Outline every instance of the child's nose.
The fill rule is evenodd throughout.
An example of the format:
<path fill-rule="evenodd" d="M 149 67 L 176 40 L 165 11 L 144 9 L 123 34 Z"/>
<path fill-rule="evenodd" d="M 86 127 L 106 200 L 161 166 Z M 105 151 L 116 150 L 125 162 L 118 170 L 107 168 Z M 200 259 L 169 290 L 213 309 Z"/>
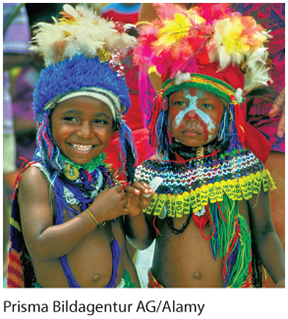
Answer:
<path fill-rule="evenodd" d="M 197 114 L 195 110 L 190 110 L 189 113 L 188 111 L 184 117 L 185 122 L 186 121 L 193 122 L 199 122 L 200 119 L 198 114 Z"/>
<path fill-rule="evenodd" d="M 83 138 L 89 138 L 93 136 L 93 130 L 91 124 L 89 122 L 85 121 L 80 127 L 77 132 L 78 136 L 82 137 Z"/>

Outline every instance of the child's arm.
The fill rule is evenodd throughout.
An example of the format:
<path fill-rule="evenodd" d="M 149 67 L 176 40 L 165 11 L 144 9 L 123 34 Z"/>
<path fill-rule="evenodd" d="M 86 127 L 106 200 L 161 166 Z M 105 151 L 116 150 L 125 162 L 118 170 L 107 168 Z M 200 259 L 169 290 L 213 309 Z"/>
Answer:
<path fill-rule="evenodd" d="M 250 211 L 251 228 L 252 236 L 257 252 L 264 266 L 268 272 L 275 284 L 275 287 L 285 287 L 285 259 L 283 249 L 281 245 L 280 241 L 275 231 L 271 215 L 270 206 L 270 201 L 269 192 L 265 192 L 261 191 L 258 201 L 257 205 L 255 207 L 255 198 L 249 200 L 248 204 Z"/>
<path fill-rule="evenodd" d="M 38 168 L 30 167 L 24 172 L 20 183 L 19 192 L 19 202 L 21 217 L 21 224 L 27 248 L 32 257 L 41 261 L 57 258 L 70 252 L 88 235 L 97 227 L 96 224 L 85 210 L 72 219 L 60 225 L 53 225 L 53 219 L 51 205 L 49 199 L 49 185 L 44 175 L 40 172 Z M 103 191 L 99 194 L 89 208 L 89 209 L 100 224 L 106 220 L 110 220 L 130 212 L 124 207 L 127 203 L 126 195 L 120 186 Z"/>
<path fill-rule="evenodd" d="M 147 207 L 152 199 L 153 191 L 145 182 L 134 182 L 132 186 L 127 186 L 124 191 L 127 193 L 128 203 L 126 207 L 129 209 L 129 215 L 125 216 L 125 232 L 128 237 L 130 242 L 134 246 L 138 249 L 142 250 L 150 246 L 154 239 L 156 235 L 154 229 L 148 221 L 146 216 L 147 215 L 143 213 L 143 209 Z M 145 194 L 151 194 L 151 197 L 144 197 Z"/>

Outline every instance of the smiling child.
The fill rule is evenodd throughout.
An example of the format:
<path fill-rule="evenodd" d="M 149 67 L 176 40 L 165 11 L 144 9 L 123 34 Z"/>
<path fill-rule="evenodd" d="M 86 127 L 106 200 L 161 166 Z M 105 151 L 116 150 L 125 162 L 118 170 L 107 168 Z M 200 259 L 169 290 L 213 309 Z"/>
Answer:
<path fill-rule="evenodd" d="M 269 79 L 269 70 L 266 63 L 267 53 L 263 43 L 268 39 L 268 33 L 251 18 L 232 12 L 227 4 L 211 4 L 195 5 L 189 10 L 173 4 L 155 4 L 159 19 L 148 24 L 142 23 L 138 46 L 134 50 L 136 63 L 148 67 L 150 72 L 157 72 L 162 78 L 162 88 L 150 109 L 151 113 L 149 126 L 151 143 L 155 150 L 155 156 L 140 165 L 135 172 L 136 182 L 126 190 L 131 198 L 129 203 L 130 215 L 127 219 L 128 236 L 137 248 L 144 249 L 156 238 L 153 266 L 149 271 L 149 287 L 159 288 L 170 287 L 262 287 L 265 277 L 265 267 L 277 287 L 284 287 L 284 253 L 272 223 L 268 190 L 276 188 L 272 178 L 261 162 L 246 146 L 245 141 L 251 141 L 251 136 L 245 137 L 246 125 L 242 117 L 240 105 L 243 100 L 243 93 L 251 93 L 253 89 L 267 83 Z M 148 183 L 156 177 L 161 177 L 163 181 L 152 198 L 150 205 L 146 209 L 138 202 L 149 189 Z M 256 144 L 250 148 L 263 153 Z"/>
<path fill-rule="evenodd" d="M 105 160 L 105 152 L 113 132 L 119 131 L 119 152 L 123 170 L 126 174 L 128 182 L 132 181 L 136 158 L 131 131 L 122 118 L 129 108 L 130 103 L 120 58 L 135 45 L 136 39 L 124 32 L 132 26 L 126 25 L 119 26 L 100 17 L 94 12 L 79 4 L 75 9 L 69 5 L 64 5 L 61 19 L 53 24 L 39 23 L 36 30 L 32 49 L 44 58 L 45 66 L 36 85 L 33 97 L 33 107 L 37 124 L 37 148 L 32 162 L 26 164 L 19 174 L 16 184 L 12 209 L 7 283 L 7 287 L 134 287 L 139 285 L 135 269 L 127 252 L 125 236 L 123 229 L 123 215 L 128 215 L 127 196 L 117 178 L 117 174 Z"/>

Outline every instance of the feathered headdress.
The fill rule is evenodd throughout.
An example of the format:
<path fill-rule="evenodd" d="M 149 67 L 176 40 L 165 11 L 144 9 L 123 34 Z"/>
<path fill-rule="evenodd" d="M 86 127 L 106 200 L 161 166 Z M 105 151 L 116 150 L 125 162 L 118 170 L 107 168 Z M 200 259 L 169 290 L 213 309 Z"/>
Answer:
<path fill-rule="evenodd" d="M 231 64 L 239 66 L 245 75 L 246 80 L 244 90 L 250 90 L 255 87 L 267 83 L 269 79 L 269 68 L 266 64 L 268 54 L 264 44 L 270 36 L 251 16 L 243 16 L 237 12 L 232 12 L 228 4 L 203 4 L 194 6 L 188 10 L 178 5 L 170 4 L 155 4 L 159 18 L 151 23 L 142 25 L 139 40 L 140 45 L 134 50 L 135 62 L 144 65 L 154 68 L 162 77 L 163 82 L 169 78 L 174 78 L 178 72 L 197 73 L 202 65 L 217 62 L 219 72 Z"/>
<path fill-rule="evenodd" d="M 125 56 L 129 50 L 135 46 L 137 42 L 136 38 L 125 32 L 134 27 L 132 24 L 122 24 L 112 21 L 108 21 L 100 16 L 94 11 L 85 5 L 77 5 L 75 9 L 72 6 L 65 4 L 61 13 L 64 16 L 58 20 L 52 16 L 54 24 L 42 22 L 38 23 L 35 36 L 31 39 L 37 43 L 31 46 L 31 50 L 43 56 L 46 68 L 49 64 L 54 64 L 67 58 L 71 59 L 76 55 L 82 55 L 92 59 L 98 56 L 100 61 L 104 62 L 108 61 L 109 65 L 115 70 L 119 72 L 119 75 L 123 75 L 122 68 L 115 62 L 119 62 L 120 56 Z"/>
<path fill-rule="evenodd" d="M 107 20 L 99 16 L 85 5 L 78 5 L 74 8 L 66 4 L 60 13 L 62 17 L 57 20 L 53 16 L 53 23 L 40 22 L 35 27 L 35 35 L 32 39 L 31 50 L 43 57 L 45 66 L 41 73 L 33 94 L 33 108 L 38 128 L 36 158 L 40 154 L 54 154 L 48 160 L 52 161 L 54 169 L 59 169 L 55 156 L 60 152 L 53 145 L 48 123 L 48 115 L 57 104 L 69 98 L 77 96 L 88 96 L 93 97 L 105 103 L 110 109 L 114 120 L 119 131 L 120 139 L 119 153 L 123 171 L 133 178 L 132 174 L 136 161 L 136 156 L 133 138 L 131 131 L 124 121 L 123 116 L 130 107 L 130 99 L 124 76 L 124 68 L 120 60 L 137 44 L 137 39 L 126 32 L 134 26 L 130 24 L 122 24 Z"/>
<path fill-rule="evenodd" d="M 224 125 L 227 132 L 222 132 L 225 137 L 225 144 L 230 139 L 230 149 L 234 148 L 245 147 L 244 142 L 245 133 L 244 128 L 244 122 L 239 104 L 243 101 L 243 94 L 259 86 L 266 85 L 269 80 L 269 69 L 267 62 L 268 53 L 264 43 L 270 38 L 269 34 L 250 16 L 243 16 L 237 12 L 232 12 L 229 4 L 194 4 L 190 9 L 174 4 L 154 4 L 159 18 L 151 23 L 141 22 L 140 36 L 138 38 L 139 45 L 134 49 L 134 63 L 148 67 L 148 72 L 155 72 L 161 75 L 163 84 L 162 90 L 154 102 L 150 120 L 150 133 L 151 143 L 159 153 L 166 154 L 169 143 L 169 136 L 162 133 L 167 121 L 165 119 L 165 109 L 167 110 L 165 99 L 171 93 L 184 87 L 200 87 L 220 96 L 228 102 L 230 107 L 225 110 L 227 114 L 223 117 L 231 120 Z"/>

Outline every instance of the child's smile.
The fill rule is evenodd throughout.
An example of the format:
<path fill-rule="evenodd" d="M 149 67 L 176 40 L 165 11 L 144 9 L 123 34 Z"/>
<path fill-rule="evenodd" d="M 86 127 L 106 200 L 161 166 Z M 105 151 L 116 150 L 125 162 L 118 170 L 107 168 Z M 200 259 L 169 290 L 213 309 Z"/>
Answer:
<path fill-rule="evenodd" d="M 100 154 L 105 151 L 109 143 L 112 132 L 113 119 L 109 107 L 104 103 L 96 99 L 88 97 L 74 97 L 58 104 L 58 105 L 53 112 L 51 118 L 51 126 L 52 136 L 56 145 L 59 147 L 63 154 L 75 163 L 79 164 L 83 164 L 87 163 Z"/>
<path fill-rule="evenodd" d="M 213 140 L 216 137 L 222 118 L 224 107 L 221 101 L 213 94 L 207 91 L 195 88 L 186 88 L 173 93 L 169 98 L 169 109 L 168 122 L 169 128 L 173 136 L 183 144 L 188 146 L 195 147 L 206 144 Z"/>

